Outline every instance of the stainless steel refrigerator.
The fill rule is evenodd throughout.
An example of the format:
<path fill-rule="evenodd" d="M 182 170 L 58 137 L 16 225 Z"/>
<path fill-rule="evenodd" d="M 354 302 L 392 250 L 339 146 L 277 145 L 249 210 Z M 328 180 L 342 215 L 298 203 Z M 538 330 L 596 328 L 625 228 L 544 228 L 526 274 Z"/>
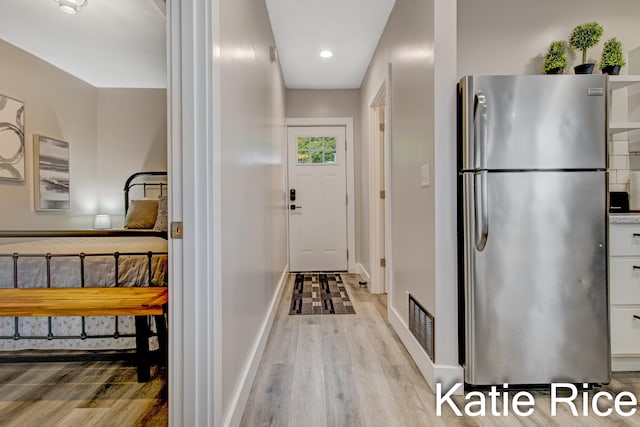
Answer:
<path fill-rule="evenodd" d="M 556 382 L 583 383 L 608 383 L 610 379 L 607 254 L 606 95 L 605 78 L 599 75 L 523 76 L 466 76 L 459 84 L 459 228 L 461 292 L 461 360 L 465 369 L 465 381 L 471 385 L 513 384 L 534 385 Z"/>

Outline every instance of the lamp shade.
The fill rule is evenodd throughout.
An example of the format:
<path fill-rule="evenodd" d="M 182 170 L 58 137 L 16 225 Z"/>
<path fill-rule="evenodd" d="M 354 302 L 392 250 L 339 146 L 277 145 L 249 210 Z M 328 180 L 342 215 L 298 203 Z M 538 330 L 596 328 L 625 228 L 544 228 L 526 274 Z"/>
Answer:
<path fill-rule="evenodd" d="M 111 229 L 112 227 L 111 219 L 109 215 L 105 214 L 99 214 L 95 216 L 93 229 Z"/>

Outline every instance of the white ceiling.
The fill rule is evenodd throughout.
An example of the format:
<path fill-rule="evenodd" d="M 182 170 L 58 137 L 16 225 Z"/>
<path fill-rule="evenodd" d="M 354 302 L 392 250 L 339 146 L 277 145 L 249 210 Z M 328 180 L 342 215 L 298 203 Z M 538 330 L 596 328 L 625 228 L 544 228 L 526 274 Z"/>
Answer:
<path fill-rule="evenodd" d="M 39 57 L 65 71 L 97 87 L 166 88 L 166 49 L 165 16 L 161 8 L 162 0 L 88 0 L 88 5 L 78 15 L 68 15 L 59 10 L 54 0 L 0 0 L 0 38 Z"/>
<path fill-rule="evenodd" d="M 59 11 L 54 0 L 0 0 L 0 38 L 43 59 L 48 62 L 97 87 L 166 88 L 166 20 L 163 9 L 164 0 L 90 0 L 82 12 L 76 15 L 68 15 Z M 395 1 L 389 0 L 266 0 L 286 85 L 290 88 L 311 88 L 324 89 L 359 88 Z M 329 59 L 320 58 L 319 54 L 322 49 L 331 49 L 335 55 Z"/>
<path fill-rule="evenodd" d="M 394 4 L 395 0 L 266 0 L 286 85 L 289 88 L 340 89 L 347 88 L 359 88 Z M 318 54 L 324 49 L 332 50 L 334 54 L 333 58 L 323 59 Z"/>

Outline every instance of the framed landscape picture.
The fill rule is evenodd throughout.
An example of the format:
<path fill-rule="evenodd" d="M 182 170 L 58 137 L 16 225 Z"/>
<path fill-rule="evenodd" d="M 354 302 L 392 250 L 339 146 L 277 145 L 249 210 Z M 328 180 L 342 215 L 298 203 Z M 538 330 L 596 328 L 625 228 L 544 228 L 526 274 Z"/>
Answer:
<path fill-rule="evenodd" d="M 69 184 L 70 180 L 69 167 L 69 144 L 66 142 L 50 138 L 40 135 L 34 135 L 34 163 L 35 209 L 39 211 L 47 211 L 68 210 L 70 207 L 70 188 Z"/>
<path fill-rule="evenodd" d="M 6 96 L 0 95 L 0 180 L 17 181 L 25 181 L 25 175 L 24 112 L 24 104 L 20 101 L 10 98 Z"/>

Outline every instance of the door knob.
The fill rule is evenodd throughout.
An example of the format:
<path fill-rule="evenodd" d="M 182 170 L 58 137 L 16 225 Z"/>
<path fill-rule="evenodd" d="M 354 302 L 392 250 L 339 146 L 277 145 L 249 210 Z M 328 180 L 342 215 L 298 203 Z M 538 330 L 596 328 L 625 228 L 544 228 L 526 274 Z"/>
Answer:
<path fill-rule="evenodd" d="M 301 209 L 303 207 L 299 206 L 294 205 L 296 204 L 291 204 L 290 207 L 291 210 Z"/>

